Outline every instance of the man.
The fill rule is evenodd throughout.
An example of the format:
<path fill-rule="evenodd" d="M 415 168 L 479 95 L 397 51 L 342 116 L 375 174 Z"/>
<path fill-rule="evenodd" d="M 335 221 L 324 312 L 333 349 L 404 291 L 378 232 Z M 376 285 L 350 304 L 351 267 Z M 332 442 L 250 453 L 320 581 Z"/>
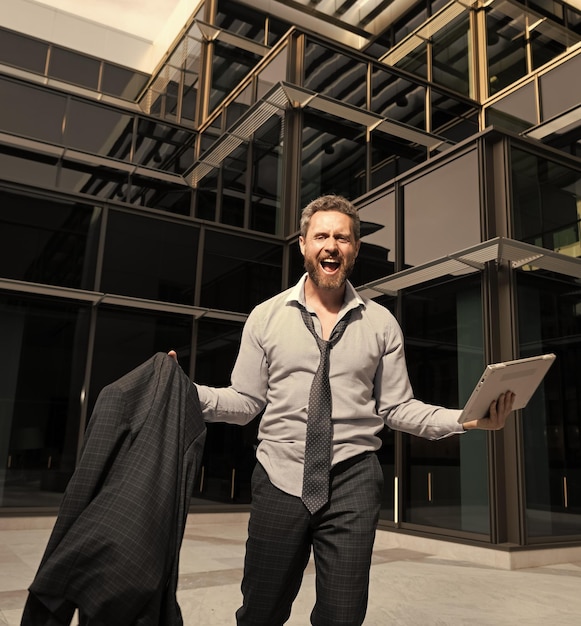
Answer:
<path fill-rule="evenodd" d="M 382 473 L 375 452 L 380 446 L 379 432 L 385 425 L 433 440 L 473 428 L 501 429 L 512 409 L 513 394 L 503 394 L 490 408 L 489 417 L 458 425 L 459 411 L 428 405 L 414 399 L 408 377 L 400 328 L 388 309 L 358 295 L 348 280 L 360 247 L 360 224 L 357 210 L 345 198 L 330 195 L 314 200 L 302 212 L 299 242 L 307 273 L 294 287 L 257 306 L 246 321 L 230 387 L 222 389 L 197 386 L 205 420 L 245 424 L 265 408 L 259 427 L 256 467 L 252 479 L 252 501 L 242 588 L 244 605 L 236 613 L 238 626 L 279 626 L 287 620 L 301 584 L 303 573 L 313 548 L 316 573 L 316 602 L 310 618 L 314 626 L 358 626 L 363 622 L 367 606 L 370 563 L 383 486 Z M 310 408 L 322 403 L 314 395 L 309 402 L 310 390 L 327 343 L 332 344 L 328 366 L 332 403 L 331 468 L 324 485 L 329 499 L 321 506 L 308 504 L 306 460 L 306 441 Z M 345 328 L 337 340 L 337 328 Z M 323 434 L 316 438 L 322 448 Z"/>

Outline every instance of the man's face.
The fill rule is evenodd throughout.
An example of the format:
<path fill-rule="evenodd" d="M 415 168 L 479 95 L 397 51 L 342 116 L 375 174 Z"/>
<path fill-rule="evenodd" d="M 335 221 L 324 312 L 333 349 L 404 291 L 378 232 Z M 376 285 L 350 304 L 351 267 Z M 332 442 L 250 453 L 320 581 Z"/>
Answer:
<path fill-rule="evenodd" d="M 304 257 L 305 267 L 309 277 L 317 287 L 325 289 L 336 289 L 342 287 L 352 271 L 360 246 L 360 242 L 355 240 L 352 220 L 348 215 L 335 211 L 318 211 L 311 218 L 308 230 L 305 237 L 299 237 L 300 248 Z"/>

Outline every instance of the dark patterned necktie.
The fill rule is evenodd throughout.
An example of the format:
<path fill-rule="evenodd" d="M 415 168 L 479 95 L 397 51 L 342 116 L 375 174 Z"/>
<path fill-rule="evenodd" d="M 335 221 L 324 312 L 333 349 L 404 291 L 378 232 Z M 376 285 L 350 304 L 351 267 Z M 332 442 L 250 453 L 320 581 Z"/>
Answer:
<path fill-rule="evenodd" d="M 331 415 L 332 409 L 332 402 L 329 378 L 329 358 L 331 348 L 338 342 L 346 327 L 351 313 L 351 310 L 337 323 L 328 341 L 319 337 L 315 330 L 312 318 L 308 311 L 301 309 L 301 314 L 306 325 L 315 338 L 321 354 L 319 366 L 313 380 L 309 397 L 302 494 L 302 500 L 311 514 L 315 513 L 327 502 L 329 493 L 329 476 L 331 463 L 332 429 Z"/>

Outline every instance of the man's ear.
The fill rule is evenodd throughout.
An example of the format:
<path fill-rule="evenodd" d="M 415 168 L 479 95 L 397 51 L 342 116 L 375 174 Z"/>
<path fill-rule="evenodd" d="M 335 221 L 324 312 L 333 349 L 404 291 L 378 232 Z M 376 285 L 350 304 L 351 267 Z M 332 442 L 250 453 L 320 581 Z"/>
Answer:
<path fill-rule="evenodd" d="M 305 251 L 305 242 L 303 236 L 299 236 L 299 245 L 301 253 L 304 257 Z"/>

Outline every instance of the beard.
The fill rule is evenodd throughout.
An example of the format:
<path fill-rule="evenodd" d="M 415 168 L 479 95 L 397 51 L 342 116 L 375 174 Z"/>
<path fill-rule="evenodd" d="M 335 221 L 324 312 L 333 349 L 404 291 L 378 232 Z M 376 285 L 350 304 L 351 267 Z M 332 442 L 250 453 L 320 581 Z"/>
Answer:
<path fill-rule="evenodd" d="M 339 288 L 343 286 L 353 271 L 355 259 L 347 262 L 343 259 L 341 266 L 338 272 L 331 276 L 325 274 L 320 265 L 309 258 L 304 257 L 304 265 L 310 279 L 318 288 L 331 290 Z"/>

